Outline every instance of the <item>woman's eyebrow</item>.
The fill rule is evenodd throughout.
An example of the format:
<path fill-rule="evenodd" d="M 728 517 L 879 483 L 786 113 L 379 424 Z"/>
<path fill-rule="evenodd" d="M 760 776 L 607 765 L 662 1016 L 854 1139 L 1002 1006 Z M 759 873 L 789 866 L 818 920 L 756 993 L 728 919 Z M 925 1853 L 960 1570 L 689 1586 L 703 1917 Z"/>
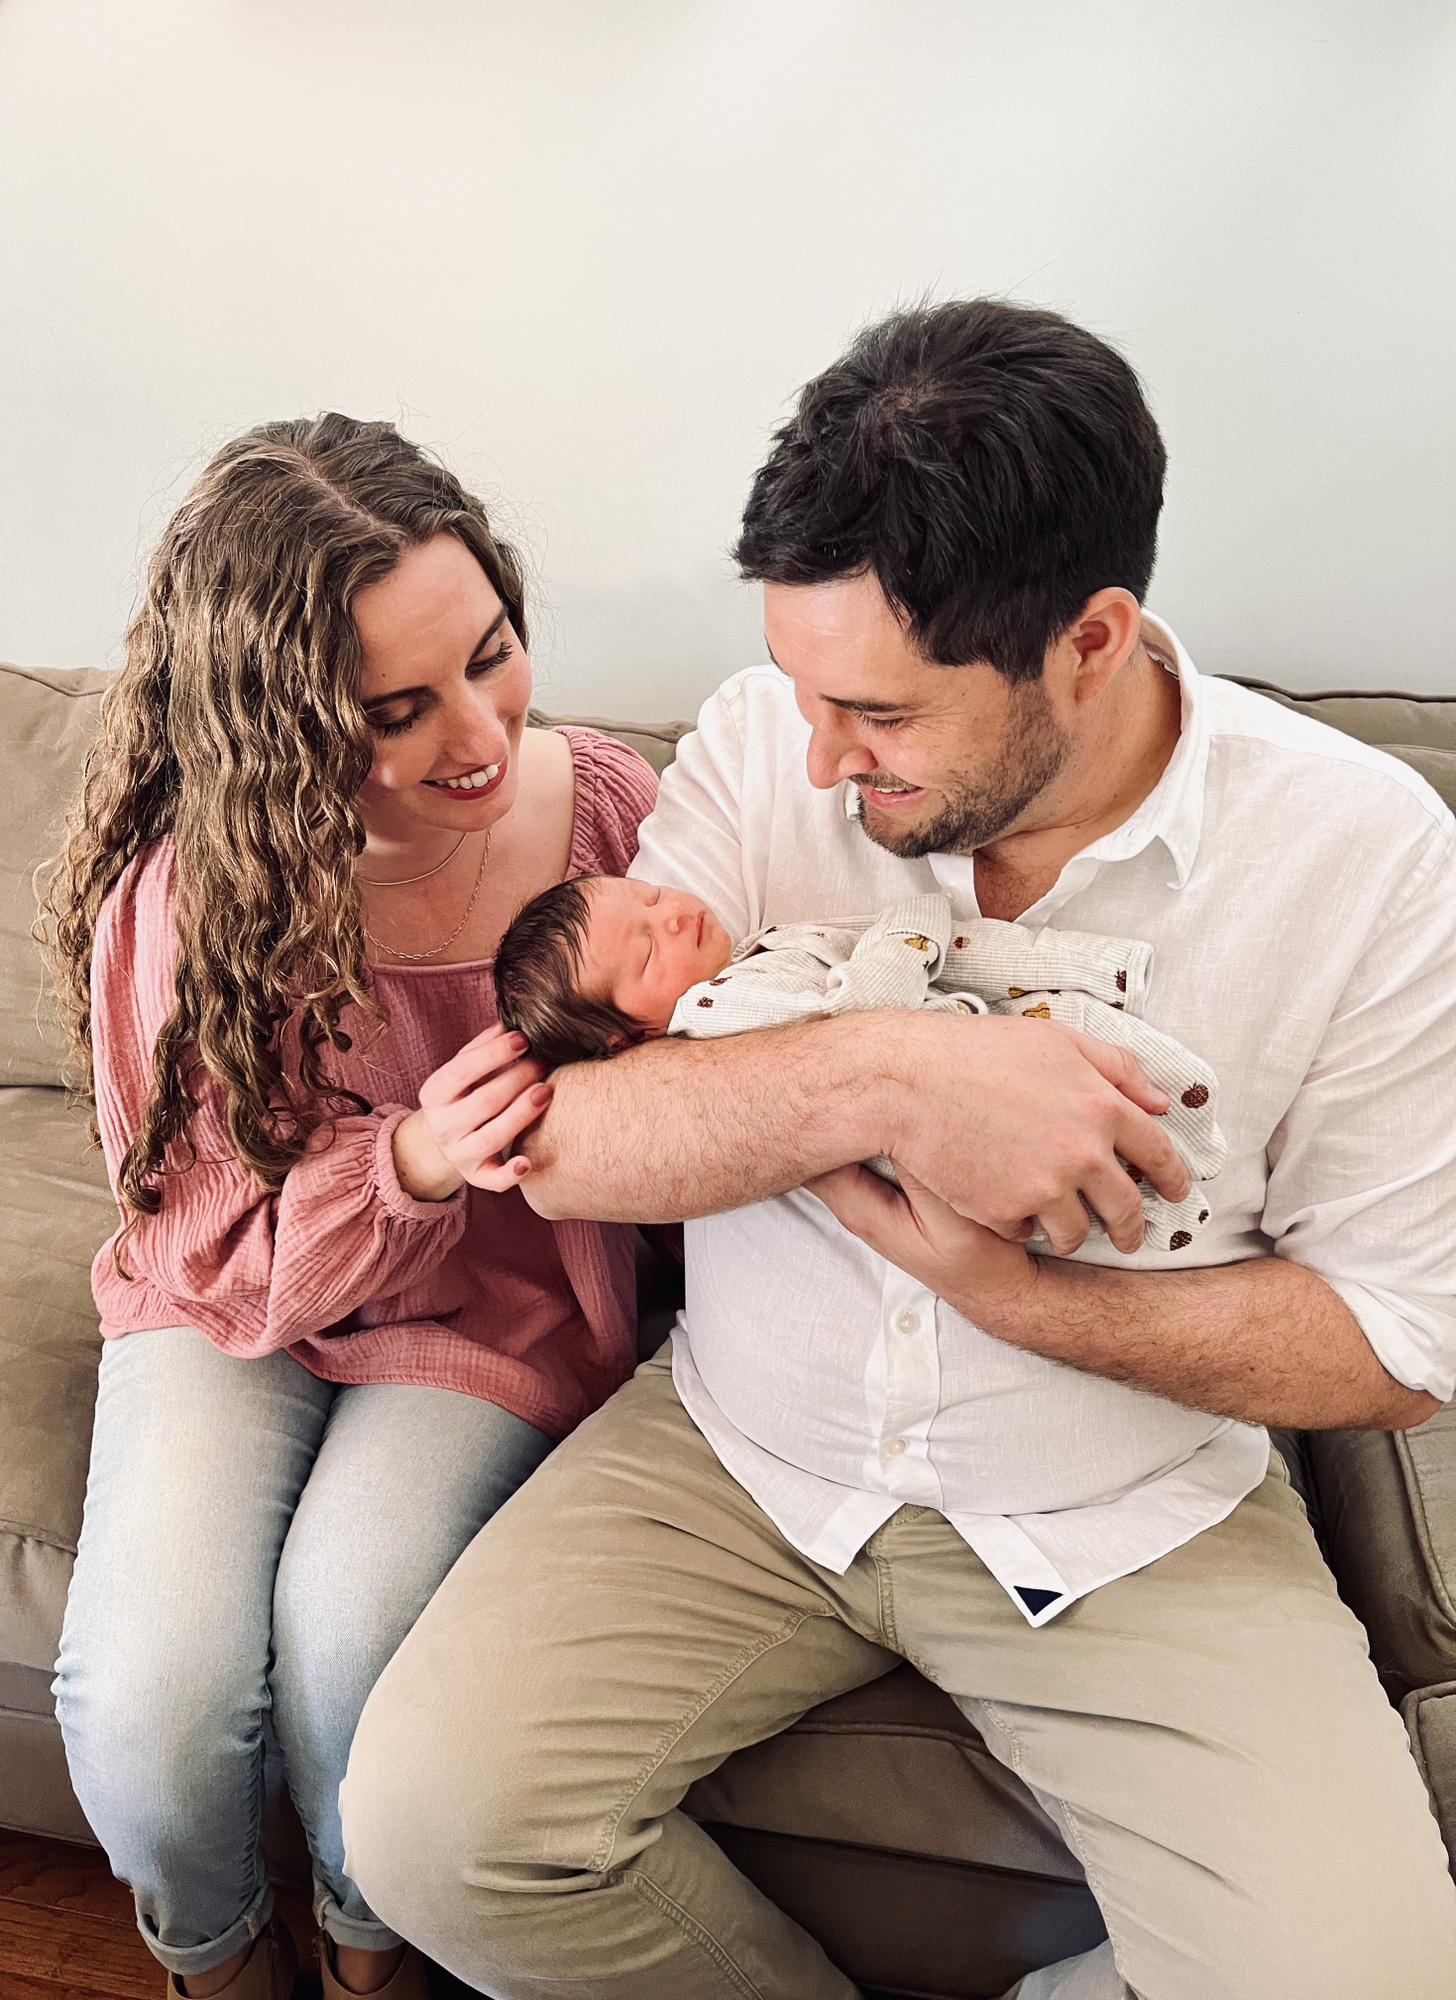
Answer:
<path fill-rule="evenodd" d="M 428 687 L 417 685 L 383 693 L 364 701 L 361 705 L 366 714 L 379 706 L 431 692 Z M 507 610 L 503 607 L 471 649 L 468 658 L 472 662 L 498 633 L 508 616 Z"/>

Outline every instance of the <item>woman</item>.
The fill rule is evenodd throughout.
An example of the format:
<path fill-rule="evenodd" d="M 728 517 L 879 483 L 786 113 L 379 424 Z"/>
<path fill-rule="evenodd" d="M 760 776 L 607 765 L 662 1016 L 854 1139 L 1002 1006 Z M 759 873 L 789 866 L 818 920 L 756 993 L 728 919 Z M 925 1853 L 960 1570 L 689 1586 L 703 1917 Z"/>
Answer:
<path fill-rule="evenodd" d="M 336 1800 L 355 1723 L 371 1685 L 462 1548 L 559 1438 L 623 1381 L 632 1363 L 632 1256 L 627 1231 L 540 1221 L 522 1198 L 513 1144 L 550 1098 L 540 1065 L 496 1024 L 490 957 L 513 910 L 558 879 L 627 869 L 655 783 L 642 759 L 592 730 L 533 731 L 521 571 L 476 500 L 389 427 L 332 416 L 260 427 L 222 450 L 164 532 L 47 905 L 49 951 L 124 1224 L 92 1271 L 104 1342 L 86 1513 L 54 1685 L 73 1781 L 174 1994 L 279 2000 L 293 1985 L 293 1948 L 272 1911 L 258 1840 L 267 1718 L 311 1849 L 325 1991 L 423 1996 L 422 1963 L 369 1911 L 346 1873 Z"/>

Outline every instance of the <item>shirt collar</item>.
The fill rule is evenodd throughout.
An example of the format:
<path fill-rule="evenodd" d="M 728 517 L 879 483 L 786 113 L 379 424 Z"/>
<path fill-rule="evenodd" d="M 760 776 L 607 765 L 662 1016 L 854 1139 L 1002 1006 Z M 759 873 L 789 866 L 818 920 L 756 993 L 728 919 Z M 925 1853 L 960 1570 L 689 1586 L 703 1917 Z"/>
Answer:
<path fill-rule="evenodd" d="M 1198 670 L 1170 627 L 1146 612 L 1143 616 L 1144 639 L 1155 660 L 1178 677 L 1181 697 L 1181 727 L 1178 743 L 1157 784 L 1127 820 L 1083 851 L 1083 859 L 1112 860 L 1131 858 L 1157 838 L 1166 846 L 1174 865 L 1177 886 L 1183 887 L 1191 871 L 1201 838 L 1208 748 L 1207 718 Z M 843 788 L 843 808 L 846 819 L 859 820 L 864 802 L 858 785 L 849 780 Z"/>

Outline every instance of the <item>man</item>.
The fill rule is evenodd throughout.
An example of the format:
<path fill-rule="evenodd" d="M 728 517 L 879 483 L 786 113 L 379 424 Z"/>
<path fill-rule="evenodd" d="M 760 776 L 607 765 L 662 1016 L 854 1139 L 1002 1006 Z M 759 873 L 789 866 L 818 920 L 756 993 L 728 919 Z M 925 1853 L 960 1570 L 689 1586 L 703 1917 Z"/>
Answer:
<path fill-rule="evenodd" d="M 1230 684 L 1201 678 L 1173 633 L 1140 609 L 1152 569 L 1165 454 L 1133 374 L 1105 344 L 1054 315 L 981 300 L 895 315 L 807 388 L 753 486 L 737 556 L 763 588 L 770 665 L 733 678 L 706 705 L 643 831 L 637 873 L 699 894 L 740 937 L 765 923 L 868 913 L 914 891 L 941 889 L 960 913 L 1145 938 L 1154 949 L 1145 1016 L 1213 1064 L 1229 1151 L 1191 1267 L 1143 1244 L 1135 1168 L 1172 1200 L 1188 1191 L 1145 1079 L 1112 1052 L 1042 1021 L 863 1015 L 707 1043 L 660 1043 L 558 1076 L 555 1104 L 531 1145 L 530 1199 L 552 1214 L 687 1218 L 687 1308 L 672 1347 L 561 1448 L 461 1561 L 373 1696 L 344 1795 L 351 1867 L 384 1917 L 498 2000 L 850 2000 L 852 1985 L 677 1809 L 697 1776 L 904 1657 L 948 1691 L 1057 1819 L 1107 1918 L 1104 1948 L 1021 1981 L 1017 2000 L 1270 2000 L 1277 1994 L 1433 2000 L 1456 1991 L 1456 1894 L 1413 1760 L 1263 1427 L 1412 1426 L 1456 1387 L 1456 823 L 1404 766 Z M 882 1151 L 898 1162 L 903 1193 L 855 1164 Z M 1058 1256 L 1033 1260 L 1019 1245 L 1037 1215 Z M 1087 1241 L 1089 1202 L 1111 1239 Z"/>

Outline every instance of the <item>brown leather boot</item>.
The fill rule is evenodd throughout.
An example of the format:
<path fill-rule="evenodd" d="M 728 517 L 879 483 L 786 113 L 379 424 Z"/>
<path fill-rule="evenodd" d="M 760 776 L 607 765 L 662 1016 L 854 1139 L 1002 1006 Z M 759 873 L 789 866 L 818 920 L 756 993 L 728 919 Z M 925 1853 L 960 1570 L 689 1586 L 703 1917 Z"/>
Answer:
<path fill-rule="evenodd" d="M 298 1967 L 298 1953 L 292 1937 L 286 1926 L 274 1917 L 255 1940 L 248 1959 L 225 1987 L 218 1990 L 214 2000 L 291 2000 Z M 185 2000 L 184 1990 L 174 1975 L 169 1975 L 166 1991 L 167 2000 Z"/>
<path fill-rule="evenodd" d="M 407 1945 L 400 1963 L 390 1980 L 367 1996 L 365 2000 L 429 2000 L 425 1960 L 415 1948 Z M 321 1932 L 317 1940 L 323 2000 L 361 2000 L 360 1996 L 341 1984 L 334 1969 L 331 1941 Z"/>

